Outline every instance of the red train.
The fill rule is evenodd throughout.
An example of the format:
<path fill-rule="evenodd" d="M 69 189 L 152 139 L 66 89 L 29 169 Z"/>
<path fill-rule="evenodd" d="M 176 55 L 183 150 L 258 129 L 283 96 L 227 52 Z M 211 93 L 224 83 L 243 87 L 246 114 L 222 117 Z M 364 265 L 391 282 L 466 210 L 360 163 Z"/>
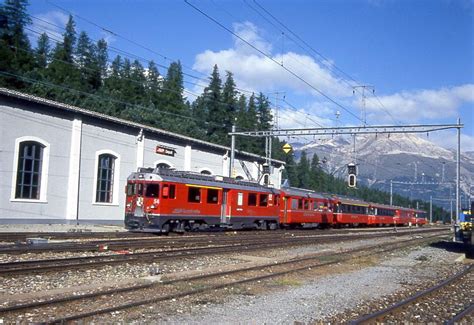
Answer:
<path fill-rule="evenodd" d="M 204 175 L 195 173 L 165 169 L 140 168 L 137 172 L 131 174 L 128 178 L 126 190 L 125 225 L 128 230 L 151 232 L 180 232 L 206 229 L 212 227 L 222 227 L 234 229 L 276 229 L 282 227 L 372 226 L 405 225 L 412 224 L 420 225 L 425 224 L 424 211 L 365 202 L 349 198 L 326 195 L 307 190 L 288 187 L 277 189 L 261 185 L 257 183 L 219 176 Z"/>

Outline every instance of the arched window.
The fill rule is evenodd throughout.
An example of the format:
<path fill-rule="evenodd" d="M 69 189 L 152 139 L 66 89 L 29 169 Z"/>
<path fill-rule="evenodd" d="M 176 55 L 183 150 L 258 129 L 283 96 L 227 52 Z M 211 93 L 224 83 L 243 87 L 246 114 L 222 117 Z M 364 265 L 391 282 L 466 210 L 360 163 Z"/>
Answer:
<path fill-rule="evenodd" d="M 234 179 L 239 180 L 244 180 L 244 177 L 239 175 L 240 176 L 238 176 Z"/>
<path fill-rule="evenodd" d="M 19 143 L 18 156 L 15 190 L 15 199 L 28 199 L 39 200 L 41 192 L 42 170 L 44 145 L 35 141 L 24 141 Z"/>
<path fill-rule="evenodd" d="M 111 154 L 101 154 L 98 158 L 97 180 L 96 195 L 96 202 L 105 203 L 113 203 L 113 193 L 115 170 L 115 161 L 118 158 Z"/>
<path fill-rule="evenodd" d="M 212 174 L 209 170 L 205 170 L 205 169 L 200 172 L 200 173 L 204 175 L 212 175 Z"/>

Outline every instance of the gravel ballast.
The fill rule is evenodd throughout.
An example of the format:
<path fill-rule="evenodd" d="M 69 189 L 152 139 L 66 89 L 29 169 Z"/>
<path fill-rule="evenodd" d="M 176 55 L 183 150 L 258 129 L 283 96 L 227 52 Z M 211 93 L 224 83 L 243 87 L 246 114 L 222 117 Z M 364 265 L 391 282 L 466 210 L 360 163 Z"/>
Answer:
<path fill-rule="evenodd" d="M 434 248 L 426 247 L 412 252 L 404 256 L 394 256 L 377 265 L 341 274 L 323 276 L 299 285 L 285 287 L 259 296 L 245 295 L 230 295 L 223 304 L 208 304 L 203 308 L 190 313 L 175 315 L 167 317 L 159 316 L 157 321 L 173 324 L 222 324 L 253 323 L 290 324 L 296 322 L 310 323 L 327 320 L 344 311 L 356 307 L 363 301 L 381 299 L 406 287 L 416 285 L 422 281 L 435 279 L 447 269 L 456 269 L 454 261 L 460 255 Z M 149 314 L 146 318 L 151 319 Z"/>

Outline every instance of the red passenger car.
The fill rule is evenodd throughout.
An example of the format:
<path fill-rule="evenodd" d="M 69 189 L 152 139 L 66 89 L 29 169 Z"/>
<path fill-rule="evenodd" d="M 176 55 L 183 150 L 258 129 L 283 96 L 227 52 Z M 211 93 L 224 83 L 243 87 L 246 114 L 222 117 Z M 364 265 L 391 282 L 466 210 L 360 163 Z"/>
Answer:
<path fill-rule="evenodd" d="M 221 226 L 234 229 L 250 228 L 267 229 L 276 229 L 278 225 L 278 216 L 279 194 L 277 190 L 252 182 L 236 180 L 231 178 L 163 169 L 140 168 L 137 173 L 132 173 L 128 178 L 126 193 L 125 225 L 127 229 L 154 232 L 162 232 L 166 233 L 170 231 L 181 232 L 188 230 L 204 229 L 213 226 Z"/>
<path fill-rule="evenodd" d="M 397 208 L 392 206 L 374 203 L 370 203 L 369 214 L 369 225 L 377 226 L 381 226 L 394 225 L 395 223 L 395 216 L 397 213 Z"/>
<path fill-rule="evenodd" d="M 346 225 L 350 226 L 369 225 L 369 203 L 355 199 L 339 197 L 335 199 L 336 205 L 334 216 L 334 223 L 338 225 Z"/>
<path fill-rule="evenodd" d="M 281 201 L 279 215 L 280 223 L 282 227 L 316 227 L 322 225 L 332 224 L 333 220 L 333 208 L 330 198 L 312 191 L 296 188 L 286 187 L 281 189 Z"/>

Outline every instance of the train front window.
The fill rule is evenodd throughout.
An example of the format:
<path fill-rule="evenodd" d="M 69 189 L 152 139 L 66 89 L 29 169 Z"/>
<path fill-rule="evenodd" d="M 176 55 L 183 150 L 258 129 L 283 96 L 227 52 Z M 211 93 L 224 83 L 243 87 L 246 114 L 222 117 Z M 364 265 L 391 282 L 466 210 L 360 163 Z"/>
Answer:
<path fill-rule="evenodd" d="M 136 184 L 136 186 L 135 191 L 137 195 L 142 196 L 143 194 L 143 187 L 144 187 L 142 183 L 140 183 Z"/>
<path fill-rule="evenodd" d="M 127 186 L 127 196 L 131 196 L 135 194 L 135 184 L 131 183 L 128 183 Z"/>
<path fill-rule="evenodd" d="M 146 197 L 158 198 L 159 194 L 159 184 L 147 184 L 145 194 Z"/>

